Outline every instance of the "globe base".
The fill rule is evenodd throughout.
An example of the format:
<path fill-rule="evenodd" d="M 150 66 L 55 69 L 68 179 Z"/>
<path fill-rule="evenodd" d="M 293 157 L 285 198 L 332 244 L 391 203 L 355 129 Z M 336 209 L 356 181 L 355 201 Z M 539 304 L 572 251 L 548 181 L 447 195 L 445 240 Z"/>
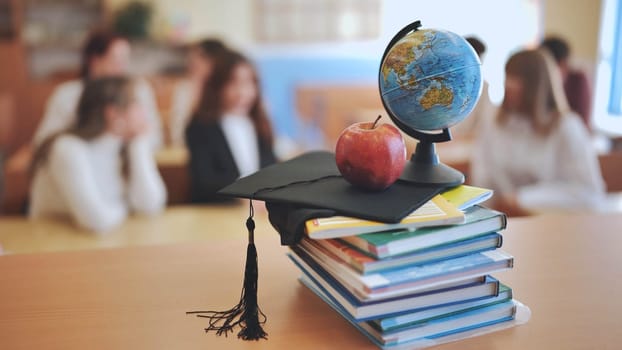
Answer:
<path fill-rule="evenodd" d="M 445 187 L 452 187 L 464 183 L 465 177 L 461 172 L 440 162 L 435 150 L 435 145 L 429 137 L 422 137 L 417 145 L 415 152 L 412 156 L 410 161 L 406 165 L 400 177 L 400 179 L 417 184 L 426 185 L 431 185 Z M 450 139 L 447 128 L 443 131 L 447 134 L 447 138 Z"/>
<path fill-rule="evenodd" d="M 403 172 L 400 178 L 402 180 L 422 185 L 430 185 L 442 187 L 453 187 L 464 183 L 465 179 L 464 175 L 459 171 L 442 163 L 432 164 L 421 164 L 411 160 L 411 161 L 407 163 Z"/>

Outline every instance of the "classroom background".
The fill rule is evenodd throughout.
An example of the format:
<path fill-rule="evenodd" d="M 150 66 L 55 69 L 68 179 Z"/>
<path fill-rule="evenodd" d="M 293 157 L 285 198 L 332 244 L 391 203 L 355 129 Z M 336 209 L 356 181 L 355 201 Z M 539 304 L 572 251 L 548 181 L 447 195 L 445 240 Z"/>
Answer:
<path fill-rule="evenodd" d="M 620 104 L 620 92 L 615 77 L 622 69 L 616 67 L 622 49 L 615 50 L 621 10 L 618 0 L 587 1 L 533 0 L 491 1 L 487 0 L 426 2 L 366 0 L 311 1 L 303 0 L 165 1 L 93 0 L 89 1 L 1 0 L 0 5 L 0 155 L 3 167 L 0 215 L 24 215 L 28 197 L 29 181 L 26 165 L 15 159 L 21 147 L 30 143 L 44 112 L 45 104 L 55 86 L 76 76 L 80 60 L 80 48 L 87 34 L 94 26 L 103 24 L 124 30 L 133 36 L 131 74 L 146 77 L 154 90 L 163 128 L 164 146 L 155 154 L 159 169 L 167 188 L 169 205 L 188 203 L 187 149 L 170 143 L 170 117 L 172 89 L 184 75 L 186 46 L 203 38 L 217 38 L 249 56 L 257 67 L 265 102 L 275 133 L 275 154 L 285 160 L 309 150 L 320 149 L 333 150 L 339 133 L 348 125 L 384 114 L 378 92 L 378 70 L 381 53 L 393 34 L 413 19 L 420 19 L 425 27 L 447 29 L 462 35 L 479 37 L 488 46 L 482 67 L 491 103 L 498 105 L 503 99 L 504 65 L 510 55 L 520 49 L 536 47 L 545 35 L 558 35 L 566 39 L 572 49 L 571 63 L 585 72 L 593 89 L 592 138 L 599 155 L 601 169 L 611 200 L 610 210 L 619 209 L 615 193 L 622 190 L 619 174 L 622 164 L 620 155 L 622 128 L 615 106 Z M 469 175 L 469 144 L 456 141 L 438 146 L 441 159 Z M 414 142 L 408 142 L 409 152 L 414 148 Z"/>

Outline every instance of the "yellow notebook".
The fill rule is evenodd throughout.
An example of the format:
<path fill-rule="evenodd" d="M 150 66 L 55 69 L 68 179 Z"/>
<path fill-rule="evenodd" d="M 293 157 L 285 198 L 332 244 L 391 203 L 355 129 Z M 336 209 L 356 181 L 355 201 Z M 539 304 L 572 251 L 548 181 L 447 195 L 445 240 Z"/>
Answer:
<path fill-rule="evenodd" d="M 448 201 L 460 210 L 464 210 L 474 205 L 479 204 L 491 198 L 493 194 L 493 190 L 484 188 L 466 185 L 461 185 L 440 194 Z"/>
<path fill-rule="evenodd" d="M 335 238 L 356 235 L 367 233 L 401 229 L 413 229 L 421 227 L 437 226 L 464 223 L 464 213 L 445 199 L 442 195 L 437 195 L 407 216 L 399 223 L 393 224 L 364 220 L 356 218 L 341 216 L 337 216 L 307 220 L 305 224 L 306 232 L 309 237 L 313 239 L 322 239 Z"/>

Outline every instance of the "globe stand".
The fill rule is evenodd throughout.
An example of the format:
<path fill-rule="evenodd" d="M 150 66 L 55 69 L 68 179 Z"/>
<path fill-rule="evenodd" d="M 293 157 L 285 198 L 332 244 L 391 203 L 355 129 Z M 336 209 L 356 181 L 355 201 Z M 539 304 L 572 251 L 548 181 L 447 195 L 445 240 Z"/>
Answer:
<path fill-rule="evenodd" d="M 465 177 L 461 172 L 440 162 L 435 149 L 435 143 L 424 137 L 420 137 L 416 149 L 410 160 L 406 165 L 400 179 L 417 184 L 450 187 L 456 186 L 464 183 Z M 449 134 L 449 130 L 444 128 L 443 132 Z"/>
<path fill-rule="evenodd" d="M 441 133 L 428 133 L 417 130 L 401 121 L 401 119 L 395 116 L 387 105 L 384 98 L 381 98 L 384 108 L 396 126 L 410 136 L 420 141 L 419 142 L 414 153 L 404 169 L 400 179 L 410 182 L 423 185 L 446 187 L 452 187 L 464 183 L 465 177 L 461 172 L 446 165 L 440 162 L 434 146 L 436 142 L 445 142 L 451 140 L 451 136 L 448 128 L 443 128 Z M 380 70 L 385 59 L 391 48 L 402 38 L 411 32 L 416 31 L 421 27 L 421 21 L 414 21 L 403 28 L 393 37 L 387 46 L 382 57 Z"/>

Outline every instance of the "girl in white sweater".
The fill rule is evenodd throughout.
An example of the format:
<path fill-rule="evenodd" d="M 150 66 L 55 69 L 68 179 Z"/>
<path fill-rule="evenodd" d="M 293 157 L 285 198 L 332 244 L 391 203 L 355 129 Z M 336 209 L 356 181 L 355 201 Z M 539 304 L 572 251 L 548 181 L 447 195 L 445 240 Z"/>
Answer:
<path fill-rule="evenodd" d="M 33 142 L 36 147 L 51 135 L 68 128 L 74 124 L 76 119 L 76 106 L 83 90 L 85 81 L 103 77 L 125 75 L 130 72 L 130 61 L 131 49 L 130 42 L 125 38 L 117 34 L 106 31 L 94 31 L 87 39 L 82 50 L 82 65 L 80 71 L 80 78 L 64 82 L 56 87 L 48 99 L 43 117 L 40 122 L 34 136 Z M 162 145 L 162 134 L 160 118 L 153 90 L 147 80 L 136 78 L 133 83 L 134 92 L 136 100 L 140 102 L 144 110 L 145 118 L 149 125 L 148 135 L 153 150 L 159 149 Z"/>
<path fill-rule="evenodd" d="M 30 217 L 35 218 L 46 216 L 68 216 L 79 226 L 97 232 L 104 232 L 118 225 L 132 212 L 152 214 L 162 211 L 166 200 L 166 192 L 151 152 L 148 135 L 148 126 L 141 105 L 136 102 L 132 81 L 123 77 L 107 77 L 87 81 L 77 107 L 77 122 L 72 128 L 48 137 L 37 149 L 33 163 L 34 174 L 30 202 Z"/>
<path fill-rule="evenodd" d="M 472 160 L 472 184 L 495 189 L 495 206 L 511 215 L 538 212 L 578 210 L 599 210 L 604 196 L 604 186 L 596 153 L 593 147 L 587 130 L 577 115 L 570 111 L 562 86 L 561 78 L 548 54 L 537 50 L 524 50 L 513 55 L 506 64 L 505 96 L 495 118 L 485 125 L 478 138 Z"/>

